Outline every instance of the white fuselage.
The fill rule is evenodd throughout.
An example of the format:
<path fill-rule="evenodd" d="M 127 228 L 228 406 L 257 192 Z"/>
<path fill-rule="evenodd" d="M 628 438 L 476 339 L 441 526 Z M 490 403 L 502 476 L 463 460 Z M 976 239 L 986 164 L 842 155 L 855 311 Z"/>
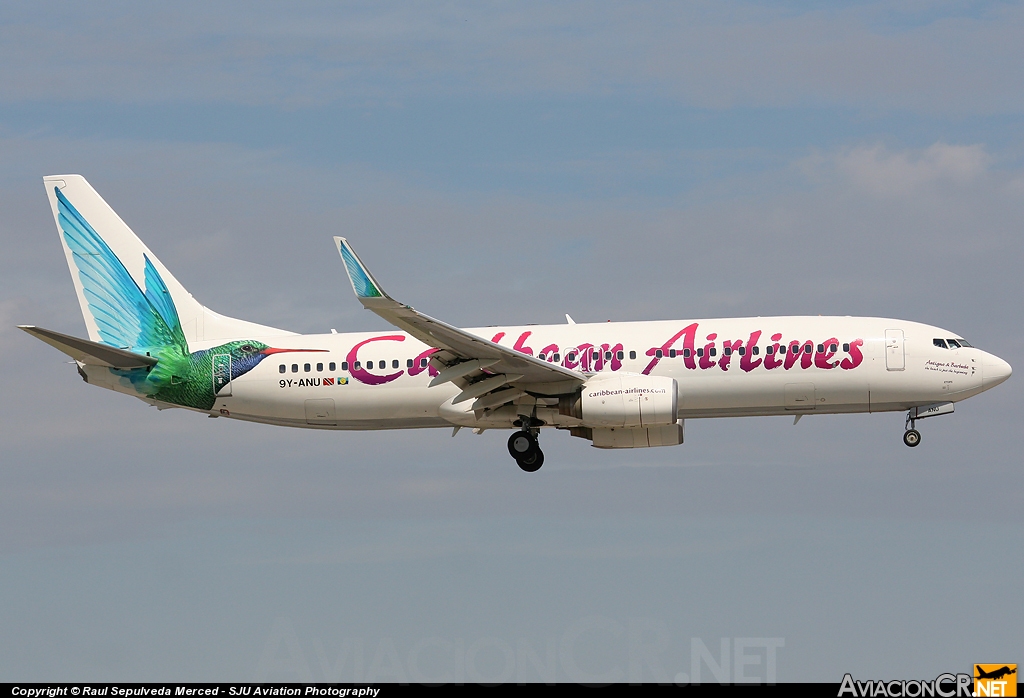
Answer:
<path fill-rule="evenodd" d="M 966 399 L 1006 379 L 1011 369 L 1003 360 L 973 347 L 945 348 L 934 341 L 957 338 L 958 334 L 920 323 L 878 318 L 834 317 L 759 317 L 749 318 L 474 328 L 472 333 L 585 374 L 628 373 L 672 377 L 678 382 L 678 418 L 893 411 Z M 524 408 L 523 403 L 472 413 L 471 401 L 451 405 L 460 388 L 450 382 L 428 387 L 436 369 L 425 362 L 435 350 L 401 331 L 388 332 L 277 336 L 267 339 L 277 347 L 320 351 L 275 354 L 219 391 L 212 414 L 285 426 L 336 429 L 377 429 L 455 426 L 510 428 Z M 556 401 L 539 396 L 525 399 L 545 426 L 581 426 L 580 420 L 559 413 Z M 95 369 L 89 368 L 90 382 L 104 383 Z M 115 380 L 106 386 L 119 389 Z"/>

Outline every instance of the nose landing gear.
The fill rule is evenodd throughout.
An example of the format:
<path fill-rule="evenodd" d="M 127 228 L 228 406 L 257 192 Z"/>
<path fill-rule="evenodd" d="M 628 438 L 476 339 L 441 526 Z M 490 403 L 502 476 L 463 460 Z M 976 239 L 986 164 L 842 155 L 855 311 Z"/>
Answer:
<path fill-rule="evenodd" d="M 916 420 L 912 416 L 913 412 L 908 412 L 905 427 L 905 432 L 903 436 L 903 440 L 906 446 L 911 447 L 915 447 L 919 445 L 921 441 L 921 434 L 915 427 Z"/>
<path fill-rule="evenodd" d="M 537 437 L 533 430 L 525 429 L 513 433 L 508 440 L 508 448 L 510 455 L 514 458 L 521 469 L 527 472 L 536 472 L 544 464 L 544 457 L 539 445 Z"/>
<path fill-rule="evenodd" d="M 950 401 L 942 403 L 933 403 L 910 408 L 907 414 L 903 441 L 909 447 L 915 447 L 920 444 L 922 438 L 920 432 L 916 430 L 916 420 L 928 418 L 948 414 L 954 413 L 954 403 Z"/>

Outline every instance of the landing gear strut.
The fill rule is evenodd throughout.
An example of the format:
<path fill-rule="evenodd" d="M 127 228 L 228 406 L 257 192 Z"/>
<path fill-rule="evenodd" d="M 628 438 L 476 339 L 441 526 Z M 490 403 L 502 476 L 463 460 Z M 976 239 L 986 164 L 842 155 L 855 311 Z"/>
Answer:
<path fill-rule="evenodd" d="M 911 447 L 915 447 L 919 445 L 921 441 L 921 434 L 915 427 L 916 420 L 913 418 L 910 412 L 908 412 L 905 427 L 905 432 L 903 436 L 903 440 L 906 446 Z"/>
<path fill-rule="evenodd" d="M 544 464 L 544 456 L 540 448 L 536 435 L 532 429 L 523 429 L 512 434 L 508 441 L 508 448 L 510 455 L 514 458 L 521 469 L 527 472 L 536 472 Z"/>

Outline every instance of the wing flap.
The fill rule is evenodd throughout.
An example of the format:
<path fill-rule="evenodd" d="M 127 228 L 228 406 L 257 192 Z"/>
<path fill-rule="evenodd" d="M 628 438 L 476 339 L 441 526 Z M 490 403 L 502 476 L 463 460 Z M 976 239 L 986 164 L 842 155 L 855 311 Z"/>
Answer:
<path fill-rule="evenodd" d="M 514 382 L 523 377 L 518 375 L 511 375 L 501 374 L 492 376 L 471 384 L 452 400 L 453 405 L 458 404 L 467 400 L 479 397 L 503 387 Z"/>

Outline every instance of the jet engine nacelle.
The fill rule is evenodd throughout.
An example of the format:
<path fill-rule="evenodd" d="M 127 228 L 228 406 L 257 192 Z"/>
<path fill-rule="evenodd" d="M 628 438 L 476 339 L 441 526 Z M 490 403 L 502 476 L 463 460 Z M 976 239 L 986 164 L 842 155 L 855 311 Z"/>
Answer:
<path fill-rule="evenodd" d="M 559 409 L 561 413 L 581 420 L 587 427 L 648 427 L 674 425 L 677 419 L 677 383 L 673 378 L 641 375 L 596 375 L 587 380 L 578 395 L 560 400 Z"/>

